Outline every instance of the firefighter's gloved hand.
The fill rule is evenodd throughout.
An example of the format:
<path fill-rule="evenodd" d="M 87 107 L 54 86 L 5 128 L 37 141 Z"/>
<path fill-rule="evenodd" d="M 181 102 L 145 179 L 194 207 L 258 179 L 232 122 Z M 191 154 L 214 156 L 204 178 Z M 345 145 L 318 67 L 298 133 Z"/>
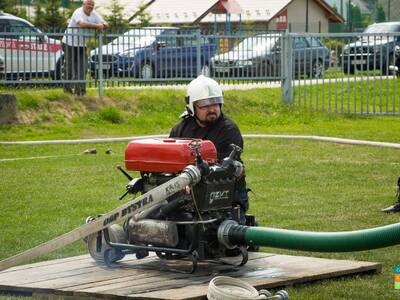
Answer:
<path fill-rule="evenodd" d="M 244 171 L 244 167 L 242 163 L 238 161 L 234 161 L 233 164 L 235 168 L 234 176 L 237 178 L 241 177 L 243 175 Z"/>

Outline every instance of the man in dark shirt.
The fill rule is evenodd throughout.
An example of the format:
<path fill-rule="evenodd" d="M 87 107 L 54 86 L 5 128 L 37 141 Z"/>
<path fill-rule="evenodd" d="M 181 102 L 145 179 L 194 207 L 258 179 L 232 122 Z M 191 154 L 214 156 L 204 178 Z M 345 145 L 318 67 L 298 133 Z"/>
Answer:
<path fill-rule="evenodd" d="M 210 78 L 200 75 L 190 83 L 187 89 L 186 102 L 186 111 L 180 116 L 184 119 L 173 127 L 170 133 L 170 138 L 195 138 L 209 140 L 213 142 L 217 150 L 218 160 L 221 161 L 226 157 L 228 157 L 232 149 L 230 145 L 235 144 L 243 149 L 243 138 L 237 125 L 222 112 L 222 104 L 224 103 L 222 90 L 218 83 Z M 233 206 L 239 205 L 241 210 L 240 221 L 244 223 L 244 215 L 248 208 L 248 200 L 246 184 L 244 175 L 237 180 Z"/>

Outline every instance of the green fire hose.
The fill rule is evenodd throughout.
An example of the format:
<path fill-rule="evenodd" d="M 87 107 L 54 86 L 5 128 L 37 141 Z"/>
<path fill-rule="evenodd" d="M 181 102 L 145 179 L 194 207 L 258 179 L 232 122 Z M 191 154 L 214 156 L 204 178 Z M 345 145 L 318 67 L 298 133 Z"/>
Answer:
<path fill-rule="evenodd" d="M 239 225 L 233 221 L 225 221 L 220 226 L 218 232 L 219 241 L 229 248 L 233 248 L 237 245 L 260 246 L 264 246 L 287 249 L 320 252 L 349 252 L 367 250 L 392 246 L 400 243 L 400 223 L 397 223 L 385 226 L 362 230 L 339 232 L 314 232 L 261 227 L 252 227 Z"/>

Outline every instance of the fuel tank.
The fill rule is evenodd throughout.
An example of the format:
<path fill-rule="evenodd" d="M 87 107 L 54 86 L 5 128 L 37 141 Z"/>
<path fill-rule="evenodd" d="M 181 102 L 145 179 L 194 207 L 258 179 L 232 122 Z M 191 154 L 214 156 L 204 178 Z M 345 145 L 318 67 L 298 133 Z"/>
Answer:
<path fill-rule="evenodd" d="M 130 142 L 125 149 L 125 166 L 127 170 L 132 171 L 170 173 L 179 173 L 188 165 L 195 164 L 195 156 L 194 151 L 189 144 L 194 140 L 190 139 L 161 139 L 153 138 L 149 139 L 135 140 Z M 208 140 L 200 140 L 201 146 L 200 151 L 202 158 L 211 164 L 217 163 L 217 152 L 214 144 Z"/>

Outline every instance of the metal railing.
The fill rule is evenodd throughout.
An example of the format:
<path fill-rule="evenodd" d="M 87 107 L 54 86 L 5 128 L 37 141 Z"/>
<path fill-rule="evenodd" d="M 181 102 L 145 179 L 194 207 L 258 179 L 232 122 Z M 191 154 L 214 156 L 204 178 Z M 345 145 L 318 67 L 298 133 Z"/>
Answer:
<path fill-rule="evenodd" d="M 96 34 L 92 31 L 78 32 L 87 42 L 87 74 L 82 77 L 80 65 L 86 63 L 73 58 L 72 67 L 65 63 L 66 54 L 60 39 L 65 35 L 59 33 L 33 34 L 0 33 L 0 85 L 22 86 L 27 85 L 71 85 L 82 84 L 97 88 L 101 97 L 105 88 L 144 85 L 168 85 L 188 82 L 199 74 L 204 74 L 212 77 L 223 83 L 241 83 L 258 82 L 265 88 L 280 88 L 282 101 L 300 108 L 340 113 L 378 115 L 400 115 L 400 80 L 393 76 L 395 70 L 394 66 L 400 67 L 400 33 L 392 34 L 356 34 L 352 33 L 330 34 L 300 34 L 285 32 L 263 32 L 248 34 L 218 35 L 203 34 L 198 30 L 186 30 L 171 27 L 167 28 L 152 28 L 132 29 L 124 33 L 116 33 Z M 68 67 L 74 73 L 79 73 L 74 77 L 66 77 Z M 78 33 L 69 33 L 69 37 Z"/>
<path fill-rule="evenodd" d="M 59 80 L 60 78 L 62 64 L 61 60 L 62 56 L 62 52 L 60 40 L 60 34 L 54 33 L 45 34 L 39 33 L 28 33 L 0 32 L 0 78 L 2 83 L 22 83 L 36 80 L 40 80 L 50 84 L 50 80 Z"/>
<path fill-rule="evenodd" d="M 321 40 L 329 52 L 329 56 L 322 56 L 318 53 L 309 52 L 310 59 L 306 58 L 301 47 L 292 49 L 292 55 L 284 54 L 286 58 L 291 58 L 294 72 L 289 89 L 293 96 L 288 101 L 297 107 L 346 114 L 389 115 L 400 115 L 400 81 L 395 73 L 400 67 L 400 33 L 360 34 L 349 34 L 290 34 L 288 38 L 294 41 L 291 45 L 296 45 L 296 40 L 311 38 Z M 308 70 L 308 77 L 300 73 L 303 67 Z"/>

